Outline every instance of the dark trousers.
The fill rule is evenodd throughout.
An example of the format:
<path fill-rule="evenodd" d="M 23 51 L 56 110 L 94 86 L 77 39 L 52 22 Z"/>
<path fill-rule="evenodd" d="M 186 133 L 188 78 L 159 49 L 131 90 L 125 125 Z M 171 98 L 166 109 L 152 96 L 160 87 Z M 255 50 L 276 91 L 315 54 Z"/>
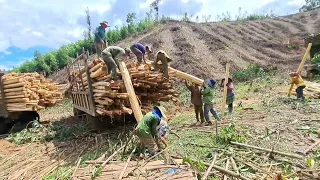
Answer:
<path fill-rule="evenodd" d="M 228 104 L 228 108 L 229 114 L 232 114 L 233 110 L 233 103 L 229 103 L 231 104 Z"/>
<path fill-rule="evenodd" d="M 201 105 L 194 105 L 194 108 L 196 116 L 197 121 L 200 122 L 204 122 L 204 117 L 203 106 Z M 200 119 L 199 118 L 200 115 Z M 201 121 L 199 120 L 201 119 Z"/>
<path fill-rule="evenodd" d="M 297 98 L 300 99 L 300 97 L 303 102 L 305 99 L 304 95 L 303 94 L 303 89 L 306 87 L 304 86 L 299 86 L 298 88 L 297 86 L 296 92 Z"/>
<path fill-rule="evenodd" d="M 143 53 L 137 48 L 133 45 L 130 47 L 130 49 L 136 56 L 139 63 L 141 63 L 143 58 Z"/>

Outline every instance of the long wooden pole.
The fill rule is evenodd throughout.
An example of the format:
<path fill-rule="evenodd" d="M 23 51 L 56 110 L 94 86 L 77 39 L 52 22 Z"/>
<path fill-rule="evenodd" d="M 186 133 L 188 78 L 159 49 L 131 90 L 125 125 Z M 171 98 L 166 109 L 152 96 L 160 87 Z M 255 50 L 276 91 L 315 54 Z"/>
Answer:
<path fill-rule="evenodd" d="M 143 118 L 143 114 L 142 113 L 141 108 L 137 99 L 137 97 L 134 90 L 132 83 L 131 78 L 129 74 L 128 70 L 124 62 L 120 62 L 119 64 L 119 68 L 122 75 L 122 77 L 124 81 L 125 87 L 129 96 L 130 105 L 131 105 L 136 121 L 138 122 Z"/>
<path fill-rule="evenodd" d="M 202 85 L 204 81 L 205 80 L 203 80 L 199 78 L 183 72 L 178 70 L 171 67 L 167 68 L 169 69 L 169 72 L 174 72 L 173 75 L 173 76 L 186 80 L 186 81 L 194 83 L 198 85 Z"/>
<path fill-rule="evenodd" d="M 301 72 L 305 63 L 306 60 L 310 52 L 312 45 L 312 43 L 309 43 L 305 53 L 298 68 L 296 72 L 299 74 L 301 74 Z M 288 92 L 288 96 L 292 95 L 291 94 L 291 91 L 293 87 L 293 84 L 291 84 L 289 89 Z"/>
<path fill-rule="evenodd" d="M 281 155 L 293 158 L 299 159 L 303 159 L 304 157 L 299 155 L 288 153 L 277 151 L 271 150 L 273 149 L 268 149 L 255 146 L 245 144 L 236 142 L 231 142 L 231 144 L 240 146 L 248 148 L 256 149 L 261 151 L 268 152 Z"/>
<path fill-rule="evenodd" d="M 226 104 L 227 94 L 227 84 L 229 76 L 229 70 L 230 66 L 228 62 L 226 65 L 226 73 L 224 83 L 223 99 L 222 110 L 223 115 L 224 113 Z"/>
<path fill-rule="evenodd" d="M 217 153 L 216 153 L 213 159 L 213 160 L 205 173 L 205 174 L 202 178 L 202 180 L 207 180 L 207 178 L 210 172 L 213 167 L 213 166 L 217 159 L 218 155 Z"/>

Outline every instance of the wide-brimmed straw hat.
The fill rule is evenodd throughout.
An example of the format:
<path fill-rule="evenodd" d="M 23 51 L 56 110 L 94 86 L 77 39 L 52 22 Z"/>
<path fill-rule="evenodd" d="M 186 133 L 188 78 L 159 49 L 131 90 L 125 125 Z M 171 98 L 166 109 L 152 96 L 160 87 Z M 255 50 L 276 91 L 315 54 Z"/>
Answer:
<path fill-rule="evenodd" d="M 153 108 L 155 108 L 159 109 L 162 115 L 162 117 L 165 121 L 167 118 L 166 113 L 166 109 L 164 107 L 160 106 L 156 106 Z"/>
<path fill-rule="evenodd" d="M 111 27 L 109 26 L 107 21 L 103 21 L 99 23 L 102 24 L 100 25 L 104 24 L 108 27 Z"/>

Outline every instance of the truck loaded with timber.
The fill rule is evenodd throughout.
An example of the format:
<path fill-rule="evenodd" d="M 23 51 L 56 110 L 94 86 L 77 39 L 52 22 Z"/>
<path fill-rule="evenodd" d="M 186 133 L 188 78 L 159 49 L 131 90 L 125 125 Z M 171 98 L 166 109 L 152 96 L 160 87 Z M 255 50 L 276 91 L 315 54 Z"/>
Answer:
<path fill-rule="evenodd" d="M 40 119 L 38 111 L 44 109 L 45 107 L 52 106 L 62 100 L 62 93 L 58 91 L 56 85 L 50 80 L 45 79 L 44 76 L 37 73 L 6 73 L 0 72 L 0 134 L 7 133 L 16 123 L 20 123 L 23 125 L 27 125 L 31 121 Z"/>
<path fill-rule="evenodd" d="M 124 115 L 134 115 L 135 121 L 140 121 L 142 115 L 150 111 L 154 105 L 158 105 L 162 102 L 173 101 L 180 95 L 173 87 L 173 79 L 166 79 L 162 73 L 154 70 L 151 60 L 144 64 L 138 64 L 135 60 L 131 59 L 127 61 L 120 62 L 118 76 L 120 80 L 113 81 L 111 75 L 107 73 L 107 67 L 101 59 L 95 58 L 89 59 L 88 53 L 84 52 L 68 65 L 68 69 L 70 89 L 72 96 L 74 110 L 75 114 L 84 113 L 94 117 L 107 117 L 113 121 L 122 120 Z M 169 67 L 169 76 L 174 77 L 181 78 L 197 84 L 202 84 L 203 80 Z"/>

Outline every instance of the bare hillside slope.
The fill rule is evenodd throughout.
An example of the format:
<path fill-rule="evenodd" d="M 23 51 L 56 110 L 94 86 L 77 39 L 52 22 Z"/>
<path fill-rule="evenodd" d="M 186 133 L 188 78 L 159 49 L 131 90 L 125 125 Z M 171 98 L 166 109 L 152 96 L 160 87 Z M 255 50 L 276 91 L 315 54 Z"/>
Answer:
<path fill-rule="evenodd" d="M 153 47 L 154 51 L 160 50 L 164 50 L 172 57 L 174 61 L 170 66 L 202 78 L 211 77 L 222 78 L 224 71 L 224 66 L 227 62 L 231 62 L 231 70 L 233 70 L 245 67 L 250 63 L 258 63 L 264 66 L 273 66 L 285 70 L 292 70 L 296 69 L 302 57 L 305 50 L 304 43 L 300 43 L 301 47 L 297 50 L 290 50 L 286 43 L 289 39 L 296 40 L 302 40 L 311 33 L 320 33 L 320 9 L 312 11 L 281 17 L 270 19 L 241 22 L 196 23 L 187 22 L 171 21 L 164 22 L 145 34 L 129 38 L 116 44 L 122 47 L 129 47 L 132 43 L 139 42 Z M 59 79 L 57 76 L 52 79 Z"/>

